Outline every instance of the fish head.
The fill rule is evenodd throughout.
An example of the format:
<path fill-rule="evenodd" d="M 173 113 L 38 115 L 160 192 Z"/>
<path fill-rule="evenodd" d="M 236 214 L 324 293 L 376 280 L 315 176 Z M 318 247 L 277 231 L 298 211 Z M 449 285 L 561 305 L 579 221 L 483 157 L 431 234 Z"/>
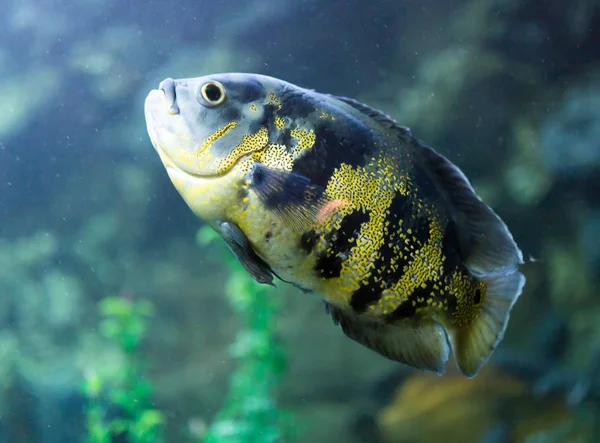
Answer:
<path fill-rule="evenodd" d="M 269 142 L 269 120 L 273 119 L 272 113 L 267 111 L 269 101 L 283 86 L 283 82 L 267 76 L 239 73 L 224 73 L 195 78 L 179 79 L 168 78 L 162 81 L 157 89 L 150 91 L 145 102 L 145 117 L 149 136 L 174 185 L 191 209 L 201 218 L 208 222 L 223 216 L 227 208 L 235 203 L 237 193 L 231 191 L 242 186 L 257 153 L 265 150 Z"/>

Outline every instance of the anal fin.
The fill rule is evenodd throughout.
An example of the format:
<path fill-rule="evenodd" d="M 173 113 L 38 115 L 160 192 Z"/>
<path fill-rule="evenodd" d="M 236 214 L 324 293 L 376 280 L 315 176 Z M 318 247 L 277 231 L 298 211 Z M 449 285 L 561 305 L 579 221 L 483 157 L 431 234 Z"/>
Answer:
<path fill-rule="evenodd" d="M 444 329 L 441 325 L 433 320 L 424 319 L 414 320 L 405 320 L 392 324 L 376 323 L 356 316 L 326 303 L 326 308 L 332 317 L 335 323 L 340 325 L 345 335 L 355 341 L 390 359 L 418 369 L 435 372 L 441 375 L 445 372 L 449 357 L 450 349 Z"/>
<path fill-rule="evenodd" d="M 502 341 L 509 318 L 510 312 L 514 304 L 520 295 L 526 280 L 522 273 L 515 271 L 509 274 L 486 277 L 482 278 L 486 285 L 486 289 L 479 313 L 470 325 L 462 327 L 448 327 L 448 332 L 458 367 L 465 376 L 473 378 L 488 360 L 497 346 Z"/>

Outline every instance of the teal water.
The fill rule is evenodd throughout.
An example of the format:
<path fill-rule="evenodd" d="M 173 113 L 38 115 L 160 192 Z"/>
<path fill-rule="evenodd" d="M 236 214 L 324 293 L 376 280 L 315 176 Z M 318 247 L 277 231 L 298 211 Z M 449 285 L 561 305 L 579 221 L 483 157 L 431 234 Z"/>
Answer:
<path fill-rule="evenodd" d="M 5 0 L 0 17 L 0 435 L 0 442 L 335 442 L 597 442 L 599 327 L 600 143 L 600 6 L 594 0 L 577 0 L 568 7 L 558 0 L 346 1 L 320 0 L 126 1 Z M 174 189 L 147 135 L 143 109 L 144 98 L 161 80 L 237 71 L 271 75 L 311 89 L 355 98 L 388 113 L 462 168 L 484 200 L 504 219 L 530 262 L 523 268 L 528 283 L 512 314 L 506 337 L 484 373 L 468 383 L 453 373 L 437 379 L 386 360 L 345 338 L 325 314 L 321 302 L 286 284 L 267 289 L 251 283 L 219 239 L 213 241 Z"/>

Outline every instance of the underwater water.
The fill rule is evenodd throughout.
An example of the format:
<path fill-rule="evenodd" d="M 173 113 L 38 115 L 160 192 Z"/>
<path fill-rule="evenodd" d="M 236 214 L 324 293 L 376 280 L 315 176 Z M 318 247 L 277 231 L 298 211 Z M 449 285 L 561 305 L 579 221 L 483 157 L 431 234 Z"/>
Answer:
<path fill-rule="evenodd" d="M 600 2 L 592 0 L 448 0 L 223 0 L 217 1 L 2 0 L 0 22 L 0 443 L 225 442 L 511 443 L 600 441 L 600 186 Z M 319 297 L 277 280 L 275 288 L 255 282 L 216 233 L 187 206 L 152 145 L 144 112 L 145 97 L 166 78 L 182 79 L 229 72 L 265 74 L 322 93 L 353 98 L 387 114 L 462 169 L 479 196 L 503 219 L 523 253 L 526 284 L 512 310 L 504 338 L 475 378 L 465 378 L 451 360 L 443 377 L 392 361 L 347 338 L 327 313 Z"/>

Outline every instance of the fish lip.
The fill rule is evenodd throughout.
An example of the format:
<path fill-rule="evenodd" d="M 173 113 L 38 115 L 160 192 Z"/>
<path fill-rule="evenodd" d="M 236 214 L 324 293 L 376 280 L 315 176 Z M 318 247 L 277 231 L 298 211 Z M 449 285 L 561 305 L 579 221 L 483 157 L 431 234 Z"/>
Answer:
<path fill-rule="evenodd" d="M 180 112 L 179 108 L 177 104 L 176 85 L 175 81 L 169 77 L 160 82 L 158 90 L 163 93 L 162 96 L 163 103 L 165 104 L 168 109 L 169 114 L 176 115 Z"/>

